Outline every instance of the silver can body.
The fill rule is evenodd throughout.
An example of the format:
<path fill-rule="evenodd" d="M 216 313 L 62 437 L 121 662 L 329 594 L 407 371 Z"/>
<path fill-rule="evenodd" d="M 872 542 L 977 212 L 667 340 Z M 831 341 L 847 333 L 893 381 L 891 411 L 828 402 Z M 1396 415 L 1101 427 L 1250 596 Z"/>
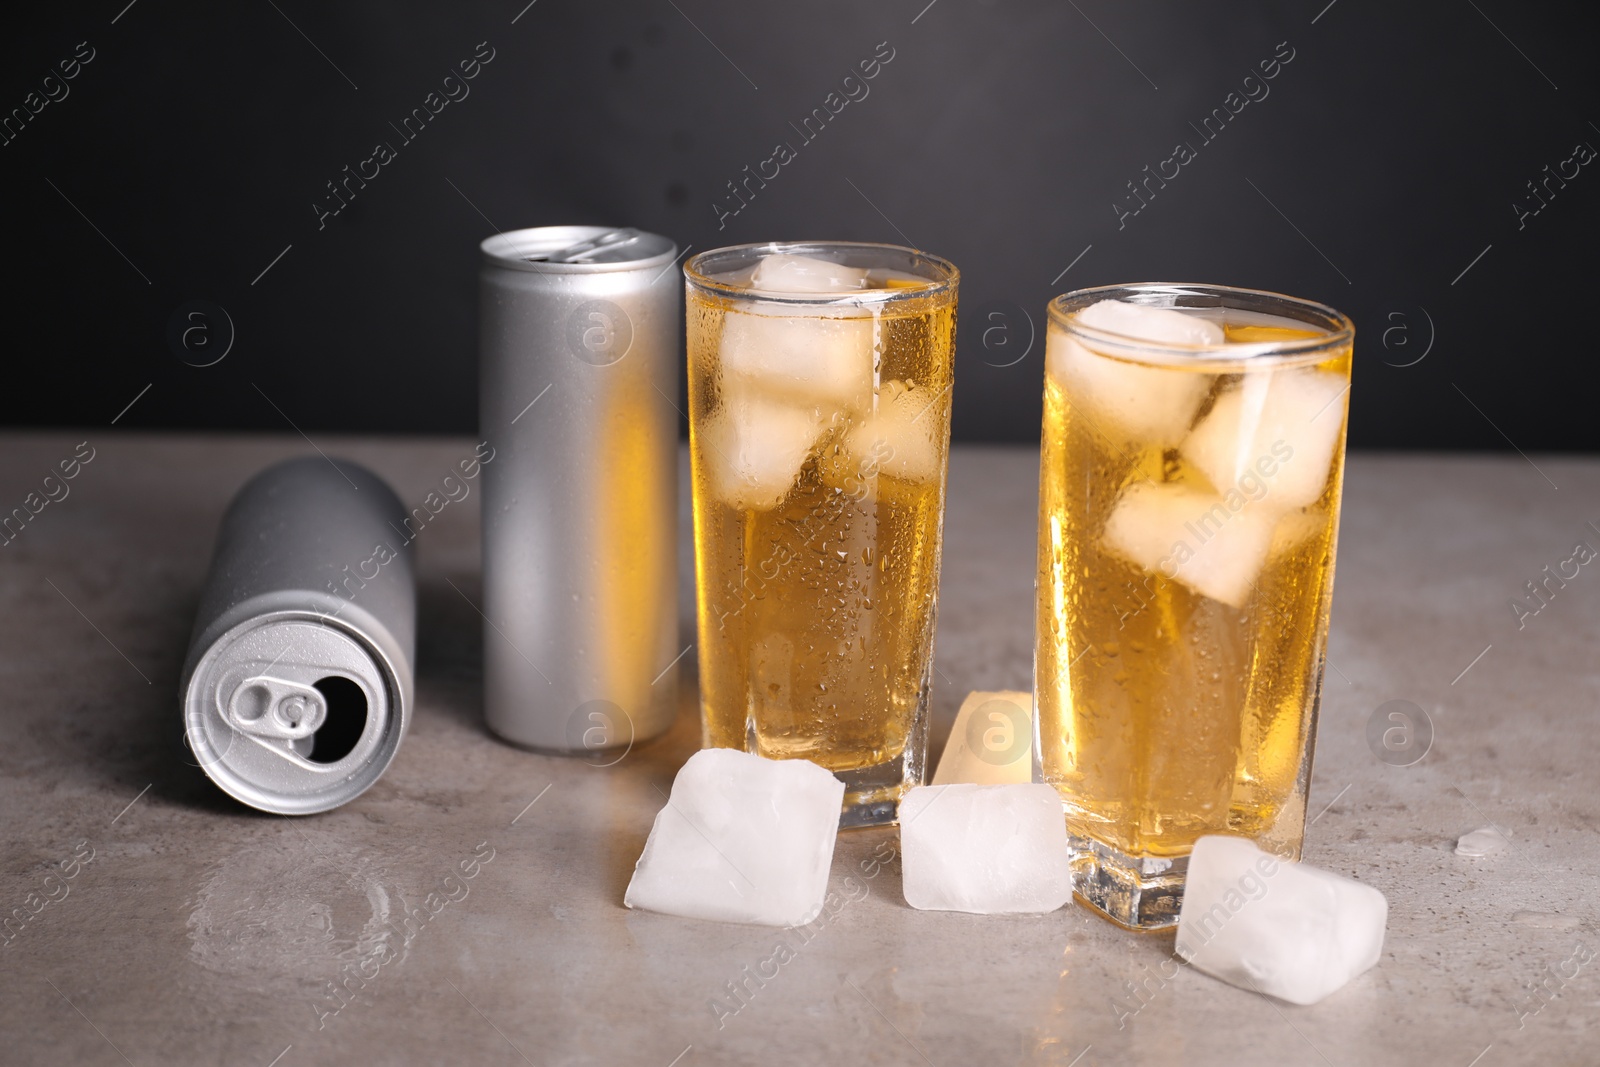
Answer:
<path fill-rule="evenodd" d="M 186 742 L 207 775 L 234 798 L 261 810 L 283 814 L 313 814 L 343 805 L 370 787 L 394 758 L 407 727 L 412 700 L 417 601 L 413 555 L 404 531 L 405 511 L 387 483 L 357 464 L 314 456 L 279 463 L 257 474 L 236 495 L 223 518 L 183 673 L 182 691 Z"/>
<path fill-rule="evenodd" d="M 493 732 L 516 745 L 563 753 L 621 749 L 665 731 L 674 719 L 676 696 L 677 387 L 682 306 L 672 241 L 639 231 L 573 226 L 510 231 L 484 241 L 480 288 L 480 434 L 497 450 L 494 464 L 483 467 L 483 576 L 486 721 Z"/>

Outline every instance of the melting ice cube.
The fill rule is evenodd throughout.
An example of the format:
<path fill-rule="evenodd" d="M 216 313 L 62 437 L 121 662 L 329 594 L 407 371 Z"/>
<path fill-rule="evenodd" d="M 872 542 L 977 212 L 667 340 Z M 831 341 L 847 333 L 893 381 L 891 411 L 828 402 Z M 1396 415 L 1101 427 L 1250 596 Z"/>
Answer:
<path fill-rule="evenodd" d="M 868 287 L 866 271 L 818 258 L 794 254 L 779 253 L 766 256 L 761 259 L 752 275 L 751 289 L 775 293 L 820 293 L 857 291 Z"/>
<path fill-rule="evenodd" d="M 1050 912 L 1060 907 L 1072 896 L 1070 857 L 1060 797 L 1052 785 L 1030 784 L 916 786 L 905 794 L 899 810 L 904 895 L 908 904 L 917 909 L 971 912 L 980 914 Z"/>
<path fill-rule="evenodd" d="M 1071 401 L 1103 433 L 1115 439 L 1163 445 L 1175 444 L 1186 433 L 1211 383 L 1212 375 L 1171 367 L 1150 367 L 1093 352 L 1059 328 L 1052 327 L 1047 336 L 1046 368 Z M 1213 322 L 1172 310 L 1104 300 L 1083 309 L 1076 318 L 1084 325 L 1158 344 L 1201 346 L 1224 343 L 1222 329 Z"/>
<path fill-rule="evenodd" d="M 893 380 L 880 390 L 876 412 L 862 416 L 846 437 L 846 451 L 858 474 L 881 473 L 907 481 L 928 482 L 938 478 L 941 470 L 942 429 L 947 424 L 940 416 L 940 405 L 948 399 L 945 394 Z"/>
<path fill-rule="evenodd" d="M 1275 555 L 1284 555 L 1297 550 L 1307 541 L 1325 531 L 1329 516 L 1318 508 L 1296 509 L 1279 518 L 1274 531 L 1271 553 Z"/>
<path fill-rule="evenodd" d="M 757 387 L 775 397 L 845 409 L 863 410 L 870 404 L 874 366 L 874 319 L 861 308 L 807 309 L 804 315 L 780 304 L 760 302 L 726 313 L 719 352 L 724 377 L 730 388 Z"/>
<path fill-rule="evenodd" d="M 1240 485 L 1241 481 L 1256 477 L 1268 487 L 1264 503 L 1281 512 L 1312 505 L 1322 496 L 1344 422 L 1344 412 L 1337 400 L 1349 384 L 1341 375 L 1310 369 L 1264 370 L 1246 374 L 1241 385 L 1220 395 L 1212 409 L 1180 446 L 1180 452 L 1221 492 Z"/>
<path fill-rule="evenodd" d="M 1212 492 L 1177 483 L 1143 483 L 1130 484 L 1116 502 L 1106 523 L 1103 539 L 1106 550 L 1148 571 L 1182 583 L 1198 593 L 1239 609 L 1246 601 L 1271 549 L 1277 515 L 1237 494 L 1230 501 Z"/>
<path fill-rule="evenodd" d="M 1176 943 L 1177 953 L 1200 970 L 1246 990 L 1256 990 L 1296 1004 L 1315 1004 L 1378 962 L 1381 954 L 1387 919 L 1387 900 L 1380 891 L 1338 874 L 1271 856 L 1241 837 L 1207 836 L 1197 842 L 1189 859 Z"/>
<path fill-rule="evenodd" d="M 1188 347 L 1201 347 L 1224 344 L 1225 336 L 1220 326 L 1208 319 L 1176 310 L 1107 299 L 1088 306 L 1077 313 L 1076 320 L 1087 327 L 1155 344 Z"/>
<path fill-rule="evenodd" d="M 1458 840 L 1454 850 L 1456 855 L 1475 858 L 1479 858 L 1499 852 L 1508 847 L 1510 841 L 1496 827 L 1490 826 L 1477 829 L 1463 835 Z"/>
<path fill-rule="evenodd" d="M 704 749 L 691 756 L 675 777 L 669 802 L 658 814 L 625 895 L 625 905 L 687 917 L 778 926 L 800 926 L 817 918 L 824 901 L 845 786 L 822 767 L 804 760 L 775 761 L 731 749 Z"/>
<path fill-rule="evenodd" d="M 961 705 L 932 781 L 932 785 L 1028 783 L 1031 779 L 1032 763 L 1032 693 L 1010 691 L 970 692 Z"/>
<path fill-rule="evenodd" d="M 813 409 L 797 407 L 748 391 L 726 391 L 722 408 L 706 419 L 698 429 L 701 460 L 706 465 L 713 493 L 734 508 L 760 510 L 774 508 L 786 497 L 823 429 L 821 419 Z"/>

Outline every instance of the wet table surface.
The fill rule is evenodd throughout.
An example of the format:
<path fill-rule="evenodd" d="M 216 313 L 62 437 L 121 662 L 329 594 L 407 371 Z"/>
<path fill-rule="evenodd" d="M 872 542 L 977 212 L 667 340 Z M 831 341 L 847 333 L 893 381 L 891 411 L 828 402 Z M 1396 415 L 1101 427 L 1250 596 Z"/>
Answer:
<path fill-rule="evenodd" d="M 5 434 L 0 445 L 0 506 L 18 505 L 87 436 L 95 458 L 0 551 L 0 839 L 0 905 L 11 918 L 0 953 L 0 1059 L 8 1063 L 481 1063 L 694 1065 L 747 1063 L 960 1064 L 1592 1064 L 1600 1061 L 1600 967 L 1590 960 L 1597 942 L 1600 570 L 1584 566 L 1521 618 L 1509 603 L 1582 540 L 1599 548 L 1600 462 L 1562 458 L 1355 457 L 1351 460 L 1306 859 L 1382 888 L 1391 904 L 1388 938 L 1380 965 L 1314 1008 L 1277 1004 L 1174 964 L 1172 935 L 1129 935 L 1071 905 L 1051 915 L 996 917 L 914 912 L 902 900 L 894 830 L 842 834 L 833 867 L 834 915 L 803 934 L 627 911 L 624 886 L 675 771 L 699 743 L 693 669 L 681 673 L 677 726 L 608 768 L 516 750 L 490 738 L 482 724 L 477 495 L 450 505 L 419 536 L 421 616 L 415 721 L 396 761 L 374 789 L 338 811 L 297 820 L 249 812 L 223 796 L 185 759 L 176 687 L 217 520 L 233 490 L 259 466 L 309 449 L 300 438 L 92 434 Z M 937 662 L 935 749 L 968 689 L 1029 688 L 1037 457 L 1031 450 L 964 447 L 952 457 Z M 472 442 L 325 438 L 316 443 L 383 473 L 409 507 L 435 489 Z M 1391 699 L 1423 707 L 1433 726 L 1431 751 L 1411 767 L 1381 761 L 1367 743 L 1368 720 Z M 1509 849 L 1477 860 L 1454 854 L 1457 836 L 1491 824 L 1510 835 Z M 685 505 L 680 648 L 694 641 Z M 793 951 L 772 974 L 779 940 Z"/>

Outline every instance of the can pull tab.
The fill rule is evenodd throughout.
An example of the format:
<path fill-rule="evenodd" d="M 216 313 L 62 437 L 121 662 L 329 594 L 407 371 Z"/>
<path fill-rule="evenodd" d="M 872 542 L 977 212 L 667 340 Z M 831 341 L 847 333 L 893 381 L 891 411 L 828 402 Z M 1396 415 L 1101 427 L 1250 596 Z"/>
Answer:
<path fill-rule="evenodd" d="M 323 725 L 327 715 L 326 702 L 316 688 L 266 675 L 247 677 L 235 689 L 228 702 L 228 721 L 234 728 L 257 737 L 286 740 L 297 740 L 309 737 Z"/>
<path fill-rule="evenodd" d="M 603 253 L 638 240 L 641 234 L 636 228 L 623 228 L 607 232 L 543 256 L 533 257 L 543 261 L 559 263 L 582 263 Z"/>

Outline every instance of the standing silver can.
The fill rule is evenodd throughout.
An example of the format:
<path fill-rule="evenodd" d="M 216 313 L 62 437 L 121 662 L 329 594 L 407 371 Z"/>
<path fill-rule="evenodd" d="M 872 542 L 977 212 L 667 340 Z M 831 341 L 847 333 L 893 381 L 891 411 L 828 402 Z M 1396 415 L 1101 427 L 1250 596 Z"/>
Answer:
<path fill-rule="evenodd" d="M 209 777 L 229 795 L 260 810 L 283 814 L 312 814 L 340 806 L 370 788 L 394 758 L 407 727 L 412 707 L 416 604 L 413 556 L 403 529 L 405 510 L 389 486 L 363 466 L 319 457 L 307 457 L 280 463 L 257 474 L 236 494 L 223 519 L 182 676 L 186 742 Z"/>
<path fill-rule="evenodd" d="M 495 734 L 518 745 L 561 753 L 621 750 L 665 731 L 674 718 L 676 694 L 677 391 L 682 306 L 672 241 L 633 229 L 561 226 L 509 231 L 484 240 L 480 285 L 480 431 L 496 450 L 496 463 L 483 469 L 483 562 L 486 720 Z"/>

